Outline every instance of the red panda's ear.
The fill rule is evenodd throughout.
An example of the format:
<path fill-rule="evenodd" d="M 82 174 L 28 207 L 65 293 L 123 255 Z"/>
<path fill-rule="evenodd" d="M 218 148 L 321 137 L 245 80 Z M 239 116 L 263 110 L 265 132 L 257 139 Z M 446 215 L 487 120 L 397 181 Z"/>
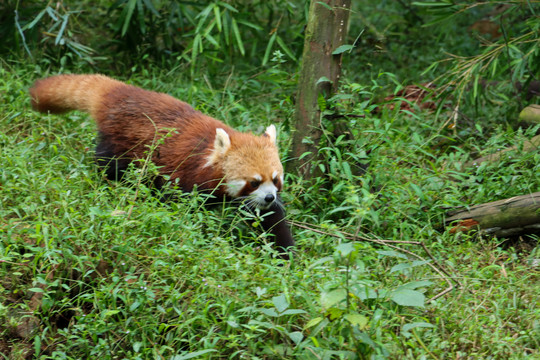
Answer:
<path fill-rule="evenodd" d="M 208 160 L 204 167 L 209 166 L 220 161 L 222 155 L 223 155 L 227 152 L 231 145 L 230 138 L 226 131 L 221 128 L 217 128 L 214 143 L 214 147 L 212 151 L 208 157 Z"/>
<path fill-rule="evenodd" d="M 262 135 L 269 137 L 272 143 L 276 144 L 277 133 L 276 128 L 274 125 L 271 125 L 267 127 L 265 133 Z"/>
<path fill-rule="evenodd" d="M 217 129 L 216 130 L 216 134 L 214 144 L 214 151 L 220 154 L 223 154 L 230 148 L 231 144 L 229 135 L 223 129 L 219 128 Z"/>

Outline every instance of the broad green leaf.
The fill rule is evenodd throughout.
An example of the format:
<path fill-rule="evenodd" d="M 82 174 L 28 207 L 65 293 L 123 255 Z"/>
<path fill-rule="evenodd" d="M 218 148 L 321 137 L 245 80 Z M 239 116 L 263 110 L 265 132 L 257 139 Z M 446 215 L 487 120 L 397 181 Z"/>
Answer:
<path fill-rule="evenodd" d="M 351 51 L 354 47 L 353 45 L 345 44 L 347 45 L 342 45 L 335 49 L 332 53 L 332 55 L 337 55 L 347 51 Z"/>
<path fill-rule="evenodd" d="M 380 250 L 375 252 L 379 254 L 380 255 L 387 256 L 396 257 L 404 259 L 407 259 L 407 256 L 404 254 L 396 251 L 390 250 Z"/>
<path fill-rule="evenodd" d="M 120 313 L 120 310 L 108 310 L 104 313 L 104 317 L 109 317 L 117 314 Z"/>
<path fill-rule="evenodd" d="M 133 311 L 138 308 L 141 304 L 139 301 L 136 301 L 130 305 L 129 310 L 132 311 Z"/>
<path fill-rule="evenodd" d="M 233 328 L 239 328 L 239 324 L 236 322 L 232 320 L 229 320 L 228 319 L 227 324 Z"/>
<path fill-rule="evenodd" d="M 431 261 L 425 260 L 421 261 L 417 261 L 401 263 L 396 265 L 391 268 L 390 273 L 401 271 L 426 264 L 430 262 Z"/>
<path fill-rule="evenodd" d="M 425 297 L 421 292 L 415 290 L 407 289 L 400 289 L 393 292 L 390 299 L 399 305 L 406 306 L 420 307 L 424 307 Z"/>
<path fill-rule="evenodd" d="M 347 179 L 352 180 L 353 177 L 352 172 L 350 166 L 348 162 L 343 162 L 342 165 L 344 174 L 346 175 Z"/>
<path fill-rule="evenodd" d="M 304 327 L 304 329 L 307 329 L 317 325 L 318 324 L 325 318 L 321 317 L 316 317 L 318 318 L 311 319 Z"/>
<path fill-rule="evenodd" d="M 261 310 L 260 308 L 260 312 L 268 316 L 277 317 L 279 316 L 278 311 L 277 313 L 275 309 L 266 308 L 262 308 Z"/>
<path fill-rule="evenodd" d="M 402 330 L 407 332 L 412 329 L 415 328 L 435 328 L 437 327 L 432 324 L 424 322 L 414 322 L 416 323 L 405 324 L 402 329 Z"/>
<path fill-rule="evenodd" d="M 282 294 L 282 295 L 275 297 L 272 298 L 273 303 L 278 313 L 282 313 L 283 312 L 289 307 L 289 304 L 285 296 L 285 295 Z"/>
<path fill-rule="evenodd" d="M 207 350 L 202 350 L 190 353 L 187 353 L 183 355 L 177 355 L 171 358 L 171 360 L 185 360 L 199 357 L 202 355 L 212 352 L 217 352 L 217 350 L 213 349 L 205 349 Z"/>
<path fill-rule="evenodd" d="M 397 289 L 413 289 L 413 290 L 418 288 L 430 286 L 434 283 L 428 280 L 421 280 L 419 281 L 413 281 L 402 285 Z"/>
<path fill-rule="evenodd" d="M 267 292 L 267 289 L 265 288 L 256 287 L 255 290 L 257 297 L 261 297 L 263 295 Z"/>
<path fill-rule="evenodd" d="M 319 108 L 321 111 L 325 111 L 326 109 L 326 101 L 324 97 L 321 92 L 319 95 L 317 100 Z"/>
<path fill-rule="evenodd" d="M 34 352 L 35 352 L 34 356 L 36 356 L 36 358 L 40 355 L 41 349 L 41 337 L 40 335 L 36 335 L 34 338 Z"/>
<path fill-rule="evenodd" d="M 297 345 L 303 340 L 304 336 L 303 336 L 302 332 L 296 331 L 288 334 L 292 341 Z"/>
<path fill-rule="evenodd" d="M 402 329 L 401 334 L 405 336 L 406 337 L 410 337 L 411 335 L 410 330 L 417 328 L 436 328 L 435 326 L 429 323 L 423 322 L 414 322 L 416 323 L 405 324 Z"/>
<path fill-rule="evenodd" d="M 345 311 L 345 310 L 339 308 L 333 307 L 328 309 L 325 315 L 328 318 L 332 321 L 337 319 L 341 319 L 342 318 Z"/>
<path fill-rule="evenodd" d="M 300 309 L 288 309 L 281 313 L 280 315 L 290 315 L 299 314 L 303 314 L 308 313 L 304 310 Z"/>
<path fill-rule="evenodd" d="M 360 314 L 354 313 L 356 314 L 347 314 L 343 317 L 353 325 L 358 326 L 360 330 L 361 330 L 365 329 L 369 321 L 370 320 L 366 317 Z"/>
<path fill-rule="evenodd" d="M 329 291 L 324 291 L 321 295 L 321 304 L 324 309 L 328 309 L 332 307 L 334 305 L 346 299 L 347 293 L 345 289 L 336 289 Z"/>
<path fill-rule="evenodd" d="M 344 257 L 348 256 L 351 252 L 355 250 L 355 247 L 353 243 L 342 243 L 336 247 L 336 251 L 340 252 L 340 255 Z"/>
<path fill-rule="evenodd" d="M 332 81 L 325 76 L 323 76 L 319 78 L 316 83 L 317 84 L 321 83 L 326 82 L 332 83 Z"/>

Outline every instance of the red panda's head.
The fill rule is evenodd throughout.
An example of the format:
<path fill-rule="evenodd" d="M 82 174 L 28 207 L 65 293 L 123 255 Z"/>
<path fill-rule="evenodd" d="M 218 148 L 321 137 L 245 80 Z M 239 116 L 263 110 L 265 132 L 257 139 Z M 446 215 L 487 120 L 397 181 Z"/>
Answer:
<path fill-rule="evenodd" d="M 283 182 L 283 168 L 279 158 L 278 149 L 276 143 L 276 127 L 272 125 L 266 129 L 264 134 L 260 136 L 244 133 L 235 132 L 230 134 L 220 128 L 216 129 L 216 133 L 213 150 L 208 159 L 207 165 L 218 166 L 222 169 L 226 193 L 234 198 L 247 197 L 248 203 L 260 208 L 267 208 L 277 200 L 277 193 L 281 190 Z"/>

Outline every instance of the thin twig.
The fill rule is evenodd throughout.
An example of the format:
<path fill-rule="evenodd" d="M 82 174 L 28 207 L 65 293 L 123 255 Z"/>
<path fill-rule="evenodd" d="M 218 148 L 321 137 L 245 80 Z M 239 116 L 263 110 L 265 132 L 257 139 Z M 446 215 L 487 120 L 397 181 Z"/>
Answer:
<path fill-rule="evenodd" d="M 324 230 L 320 227 L 316 225 L 295 221 L 290 221 L 289 225 L 312 231 L 317 233 L 339 238 L 343 237 L 349 240 L 356 241 L 365 241 L 380 244 L 405 253 L 418 259 L 424 261 L 449 284 L 448 288 L 437 294 L 428 300 L 429 303 L 451 291 L 455 288 L 453 281 L 461 288 L 462 284 L 456 279 L 439 263 L 422 242 L 412 241 L 390 240 L 366 238 L 351 234 L 343 231 L 337 230 L 332 233 Z M 411 251 L 404 249 L 392 244 L 405 244 L 421 246 L 433 263 L 427 261 L 421 256 Z"/>

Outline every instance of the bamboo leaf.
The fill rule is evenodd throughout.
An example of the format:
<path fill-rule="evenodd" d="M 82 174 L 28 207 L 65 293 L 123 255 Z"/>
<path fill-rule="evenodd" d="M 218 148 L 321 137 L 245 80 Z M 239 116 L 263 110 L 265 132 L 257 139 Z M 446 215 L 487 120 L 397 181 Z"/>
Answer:
<path fill-rule="evenodd" d="M 194 65 L 197 58 L 199 52 L 199 48 L 202 47 L 201 39 L 201 35 L 198 33 L 197 32 L 193 41 L 192 48 L 192 54 L 191 59 L 192 65 Z"/>
<path fill-rule="evenodd" d="M 143 0 L 146 6 L 156 17 L 160 17 L 160 15 L 156 8 L 154 6 L 151 0 Z"/>
<path fill-rule="evenodd" d="M 122 28 L 121 35 L 122 37 L 126 34 L 129 27 L 129 24 L 134 11 L 135 7 L 137 3 L 137 0 L 129 0 L 128 4 L 127 5 L 126 15 L 124 19 L 124 23 Z"/>
<path fill-rule="evenodd" d="M 177 355 L 171 358 L 171 360 L 186 360 L 199 357 L 205 354 L 212 352 L 217 352 L 217 350 L 215 349 L 204 349 L 206 350 L 202 350 L 184 354 L 185 355 Z"/>
<path fill-rule="evenodd" d="M 23 27 L 22 28 L 23 31 L 29 29 L 33 28 L 36 24 L 38 22 L 39 22 L 46 12 L 46 10 L 42 10 L 34 19 L 31 23 L 28 24 Z"/>
<path fill-rule="evenodd" d="M 292 52 L 280 36 L 277 36 L 276 38 L 277 42 L 280 46 L 283 51 L 294 61 L 296 61 L 296 59 L 293 53 Z"/>
<path fill-rule="evenodd" d="M 64 15 L 61 27 L 58 33 L 55 41 L 55 45 L 58 45 L 62 39 L 66 26 L 68 22 L 69 17 L 69 13 L 68 13 Z"/>
<path fill-rule="evenodd" d="M 213 8 L 216 24 L 219 32 L 223 31 L 222 30 L 222 26 L 220 9 L 218 5 L 216 4 L 214 4 Z"/>
<path fill-rule="evenodd" d="M 432 7 L 441 8 L 450 7 L 454 5 L 453 3 L 449 2 L 413 2 L 412 4 L 413 6 L 424 7 Z"/>
<path fill-rule="evenodd" d="M 267 46 L 265 52 L 262 63 L 263 67 L 267 63 L 269 58 L 272 47 L 276 39 L 277 35 L 276 31 L 275 33 L 271 36 Z"/>
<path fill-rule="evenodd" d="M 329 5 L 328 4 L 321 1 L 320 1 L 318 2 L 317 3 L 317 4 L 322 6 L 326 8 L 331 11 L 333 11 L 333 8 Z"/>
<path fill-rule="evenodd" d="M 236 9 L 232 6 L 231 5 L 224 2 L 218 2 L 219 5 L 233 12 L 238 13 L 238 10 Z"/>
<path fill-rule="evenodd" d="M 342 45 L 335 49 L 332 53 L 332 55 L 337 55 L 347 51 L 350 52 L 354 47 L 355 46 L 348 44 L 344 44 L 346 45 Z"/>
<path fill-rule="evenodd" d="M 213 8 L 213 6 L 211 5 L 209 5 L 200 13 L 195 17 L 200 19 L 199 20 L 196 27 L 196 31 L 198 34 L 202 28 L 206 21 L 206 20 Z"/>
<path fill-rule="evenodd" d="M 143 35 L 144 34 L 146 33 L 146 26 L 144 18 L 144 11 L 143 4 L 141 0 L 137 0 L 137 7 L 138 11 L 137 12 L 139 23 L 140 29 Z"/>
<path fill-rule="evenodd" d="M 243 57 L 245 55 L 245 51 L 238 26 L 236 21 L 233 17 L 232 22 L 232 26 L 233 32 L 235 36 L 239 50 Z"/>
<path fill-rule="evenodd" d="M 57 16 L 55 10 L 48 6 L 45 10 L 46 10 L 46 11 L 53 20 L 57 22 L 59 20 Z"/>
<path fill-rule="evenodd" d="M 248 22 L 244 20 L 238 19 L 237 22 L 238 23 L 254 29 L 260 31 L 264 29 L 262 27 L 257 25 L 250 22 Z"/>
<path fill-rule="evenodd" d="M 229 25 L 230 19 L 230 15 L 227 13 L 223 13 L 224 17 L 222 21 L 223 29 L 223 34 L 226 44 L 229 45 L 230 43 L 230 37 L 231 35 Z"/>
<path fill-rule="evenodd" d="M 304 329 L 307 329 L 317 325 L 318 324 L 325 318 L 321 317 L 316 317 L 318 318 L 311 319 L 304 327 Z"/>

